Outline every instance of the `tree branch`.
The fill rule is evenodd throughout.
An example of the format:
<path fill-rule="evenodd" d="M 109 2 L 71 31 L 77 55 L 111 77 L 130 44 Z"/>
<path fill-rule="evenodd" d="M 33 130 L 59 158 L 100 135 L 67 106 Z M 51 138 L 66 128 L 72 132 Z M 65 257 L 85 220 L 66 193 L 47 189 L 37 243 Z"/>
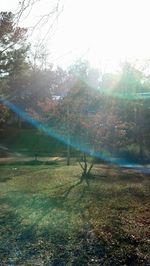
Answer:
<path fill-rule="evenodd" d="M 85 169 L 81 163 L 82 162 L 78 161 L 79 164 L 84 171 Z"/>
<path fill-rule="evenodd" d="M 89 174 L 92 169 L 94 165 L 93 163 L 92 163 L 89 168 L 87 174 Z"/>

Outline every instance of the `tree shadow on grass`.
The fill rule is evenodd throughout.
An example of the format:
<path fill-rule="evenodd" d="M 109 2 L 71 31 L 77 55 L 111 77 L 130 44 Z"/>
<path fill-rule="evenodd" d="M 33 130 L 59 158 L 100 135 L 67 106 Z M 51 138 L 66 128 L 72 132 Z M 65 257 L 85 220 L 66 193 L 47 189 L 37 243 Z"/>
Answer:
<path fill-rule="evenodd" d="M 49 214 L 51 214 L 54 209 L 62 210 L 66 209 L 66 204 L 71 198 L 72 194 L 77 187 L 81 185 L 77 191 L 75 197 L 77 197 L 73 203 L 78 212 L 86 212 L 86 205 L 82 204 L 82 200 L 86 201 L 86 196 L 95 197 L 93 198 L 99 201 L 106 200 L 111 200 L 114 196 L 116 192 L 102 189 L 96 191 L 98 194 L 92 192 L 89 186 L 80 181 L 73 184 L 66 184 L 67 187 L 63 186 L 57 186 L 58 190 L 54 195 L 45 196 L 17 191 L 11 191 L 2 198 L 3 210 L 2 221 L 1 248 L 3 256 L 8 258 L 6 263 L 3 264 L 8 266 L 9 259 L 17 257 L 16 265 L 25 265 L 26 261 L 30 261 L 34 258 L 41 258 L 41 254 L 44 254 L 43 263 L 42 265 L 50 265 L 54 266 L 59 265 L 68 265 L 81 265 L 141 265 L 135 250 L 138 244 L 130 235 L 127 235 L 123 228 L 121 217 L 122 212 L 128 211 L 128 208 L 120 207 L 116 208 L 117 213 L 113 216 L 109 216 L 102 229 L 105 235 L 111 234 L 112 238 L 109 242 L 98 236 L 94 235 L 94 229 L 92 225 L 90 225 L 90 215 L 82 218 L 82 220 L 85 225 L 76 235 L 76 240 L 69 240 L 69 231 L 66 232 L 63 227 L 57 228 L 51 222 L 47 225 L 43 223 L 41 231 L 39 231 L 39 224 L 42 224 L 46 215 L 49 220 Z M 117 197 L 127 194 L 125 193 L 135 193 L 137 197 L 141 196 L 136 191 L 124 188 L 117 192 Z M 30 265 L 40 265 L 37 261 L 34 264 L 32 260 Z M 22 213 L 21 209 L 25 209 L 25 213 Z M 40 244 L 39 245 L 39 240 L 45 241 Z M 121 253 L 122 245 L 124 249 L 123 253 Z M 89 263 L 92 258 L 93 262 Z M 33 218 L 29 217 L 33 214 Z M 114 240 L 116 241 L 114 246 Z"/>
<path fill-rule="evenodd" d="M 54 227 L 53 224 L 43 225 L 41 232 L 39 232 L 38 226 L 44 217 L 49 214 L 55 209 L 63 209 L 64 205 L 67 201 L 70 194 L 82 182 L 77 182 L 56 195 L 47 197 L 43 196 L 33 195 L 32 198 L 28 195 L 19 191 L 11 192 L 6 196 L 4 197 L 2 202 L 4 204 L 2 219 L 2 225 L 6 229 L 2 231 L 1 238 L 2 236 L 1 248 L 4 259 L 4 265 L 9 265 L 12 258 L 13 262 L 12 265 L 25 265 L 25 263 L 29 261 L 31 265 L 53 265 L 51 266 L 61 265 L 78 265 L 141 265 L 136 250 L 139 243 L 130 236 L 125 233 L 123 229 L 123 224 L 121 218 L 122 209 L 117 210 L 118 215 L 110 216 L 103 227 L 101 228 L 106 235 L 110 234 L 114 237 L 108 241 L 98 236 L 94 232 L 94 227 L 90 223 L 86 223 L 81 230 L 77 232 L 75 240 L 69 240 L 69 231 L 68 234 L 61 228 Z M 81 191 L 75 203 L 78 207 L 78 203 L 84 198 L 85 194 L 89 189 L 87 185 L 82 187 Z M 31 212 L 38 212 L 39 216 L 34 218 L 32 223 L 25 223 L 24 220 L 33 213 Z M 24 208 L 24 205 L 31 211 L 22 217 L 16 209 Z M 122 249 L 121 245 L 125 248 L 121 255 Z M 116 242 L 114 246 L 114 238 Z M 37 259 L 42 262 L 39 263 Z M 79 208 L 78 211 L 82 211 Z"/>
<path fill-rule="evenodd" d="M 81 184 L 81 182 L 77 182 L 61 192 L 60 195 L 46 197 L 38 196 L 32 196 L 22 192 L 18 191 L 9 191 L 9 194 L 3 197 L 1 201 L 2 206 L 1 219 L 1 238 L 0 247 L 2 256 L 6 259 L 7 263 L 9 263 L 9 259 L 14 257 L 18 257 L 18 261 L 25 261 L 30 259 L 30 257 L 36 256 L 36 251 L 32 246 L 36 246 L 38 241 L 39 235 L 39 231 L 38 227 L 44 218 L 48 215 L 55 209 L 64 209 L 64 203 L 66 202 L 69 195 L 74 188 Z M 67 239 L 66 238 L 63 233 L 63 229 L 59 233 L 56 228 L 54 233 L 53 224 L 48 224 L 49 229 L 52 233 L 53 237 L 53 244 L 57 246 L 56 239 L 59 235 L 60 242 L 63 243 L 63 239 Z M 47 225 L 44 225 L 45 231 L 48 237 Z M 35 217 L 31 220 L 30 219 L 33 213 L 35 213 Z M 58 251 L 55 250 L 55 256 Z M 24 212 L 20 211 L 25 208 Z M 43 232 L 42 236 L 45 237 Z"/>
<path fill-rule="evenodd" d="M 32 212 L 38 212 L 38 217 L 34 219 L 34 220 L 30 226 L 26 226 L 24 228 L 26 227 L 26 229 L 22 235 L 22 236 L 20 234 L 20 237 L 25 237 L 26 239 L 28 234 L 26 234 L 29 230 L 29 232 L 33 231 L 33 228 L 37 226 L 42 220 L 47 215 L 54 209 L 58 208 L 62 208 L 64 207 L 64 203 L 66 202 L 69 195 L 74 188 L 81 184 L 81 182 L 77 182 L 61 192 L 59 195 L 54 195 L 45 197 L 37 195 L 35 196 L 31 196 L 31 195 L 24 192 L 16 191 L 9 191 L 9 194 L 1 199 L 2 209 L 3 211 L 3 205 L 4 207 L 4 212 L 3 214 L 7 212 L 7 214 L 3 215 L 3 224 L 7 225 L 7 224 L 11 225 L 15 228 L 19 228 L 20 225 L 22 227 L 23 220 L 27 218 L 29 218 L 25 216 L 32 215 Z M 23 208 L 25 208 L 24 217 L 19 217 L 19 212 Z M 14 211 L 14 216 L 13 214 L 14 219 L 12 219 L 9 215 L 9 213 L 11 217 Z"/>

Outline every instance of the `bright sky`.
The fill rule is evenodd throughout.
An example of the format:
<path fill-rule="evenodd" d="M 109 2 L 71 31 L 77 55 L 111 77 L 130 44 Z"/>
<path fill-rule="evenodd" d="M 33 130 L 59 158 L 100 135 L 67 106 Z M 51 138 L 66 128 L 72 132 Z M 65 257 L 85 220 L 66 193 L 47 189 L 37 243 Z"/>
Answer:
<path fill-rule="evenodd" d="M 133 59 L 133 58 L 142 59 L 146 57 L 150 58 L 150 36 L 149 32 L 150 22 L 150 0 L 65 0 L 64 9 L 58 21 L 57 29 L 55 33 L 48 43 L 47 46 L 51 54 L 51 60 L 63 67 L 65 67 L 70 64 L 75 60 L 80 57 L 89 59 L 92 65 L 109 68 L 114 68 L 120 60 Z M 38 5 L 22 23 L 23 25 L 28 26 L 32 24 L 35 18 L 32 17 L 33 14 L 38 16 L 48 10 L 48 2 L 51 0 L 42 0 Z M 15 8 L 18 1 L 16 0 L 1 0 L 0 10 L 7 10 Z M 39 40 L 44 34 L 44 28 L 36 32 Z"/>

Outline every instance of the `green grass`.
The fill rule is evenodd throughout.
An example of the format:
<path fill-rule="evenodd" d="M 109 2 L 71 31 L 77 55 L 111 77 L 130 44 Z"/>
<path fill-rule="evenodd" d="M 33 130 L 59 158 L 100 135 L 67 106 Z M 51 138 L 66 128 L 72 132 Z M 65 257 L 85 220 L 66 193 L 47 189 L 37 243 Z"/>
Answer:
<path fill-rule="evenodd" d="M 1 208 L 1 225 L 0 232 L 1 264 L 4 265 L 72 265 L 76 266 L 81 265 L 149 265 L 149 221 L 149 176 L 129 171 L 103 165 L 96 165 L 93 171 L 95 178 L 91 180 L 88 187 L 85 182 L 79 184 L 79 178 L 81 174 L 81 168 L 77 165 L 69 166 L 57 165 L 20 165 L 16 166 L 10 165 L 0 166 L 1 177 L 0 182 Z"/>
<path fill-rule="evenodd" d="M 3 156 L 9 152 L 14 152 L 22 154 L 22 155 L 33 156 L 36 154 L 40 156 L 58 156 L 58 154 L 66 154 L 67 152 L 66 146 L 59 141 L 51 137 L 50 137 L 43 133 L 38 131 L 37 129 L 32 129 L 24 128 L 20 129 L 13 128 L 9 129 L 5 129 L 0 139 L 1 145 L 7 148 L 7 150 L 0 150 L 0 154 L 1 152 Z"/>

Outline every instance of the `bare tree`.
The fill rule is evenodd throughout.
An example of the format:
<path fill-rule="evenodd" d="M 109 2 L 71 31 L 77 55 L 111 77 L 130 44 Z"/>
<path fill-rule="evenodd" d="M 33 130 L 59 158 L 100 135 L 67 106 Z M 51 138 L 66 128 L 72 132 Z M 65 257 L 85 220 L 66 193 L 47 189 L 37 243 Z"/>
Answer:
<path fill-rule="evenodd" d="M 40 42 L 36 42 L 35 45 L 32 46 L 32 49 L 29 54 L 29 60 L 31 68 L 35 71 L 38 69 L 43 70 L 47 70 L 45 69 L 51 68 L 50 62 L 49 64 L 48 62 L 48 58 L 50 54 L 50 52 L 49 52 L 47 47 L 46 44 L 44 44 Z"/>
<path fill-rule="evenodd" d="M 41 15 L 35 15 L 35 13 L 34 12 L 35 20 L 32 25 L 31 28 L 31 32 L 38 28 L 45 27 L 46 24 L 47 26 L 47 30 L 46 28 L 45 36 L 42 38 L 44 39 L 48 36 L 52 29 L 54 25 L 56 25 L 59 16 L 63 10 L 63 1 L 65 0 L 51 0 L 46 2 L 42 0 L 20 0 L 19 3 L 18 7 L 16 11 L 16 19 L 15 23 L 19 23 L 21 19 L 25 19 L 29 16 L 33 16 L 33 15 L 32 11 L 36 8 L 37 8 L 39 4 L 41 4 L 44 10 L 45 5 L 46 7 L 46 12 L 43 11 Z"/>

